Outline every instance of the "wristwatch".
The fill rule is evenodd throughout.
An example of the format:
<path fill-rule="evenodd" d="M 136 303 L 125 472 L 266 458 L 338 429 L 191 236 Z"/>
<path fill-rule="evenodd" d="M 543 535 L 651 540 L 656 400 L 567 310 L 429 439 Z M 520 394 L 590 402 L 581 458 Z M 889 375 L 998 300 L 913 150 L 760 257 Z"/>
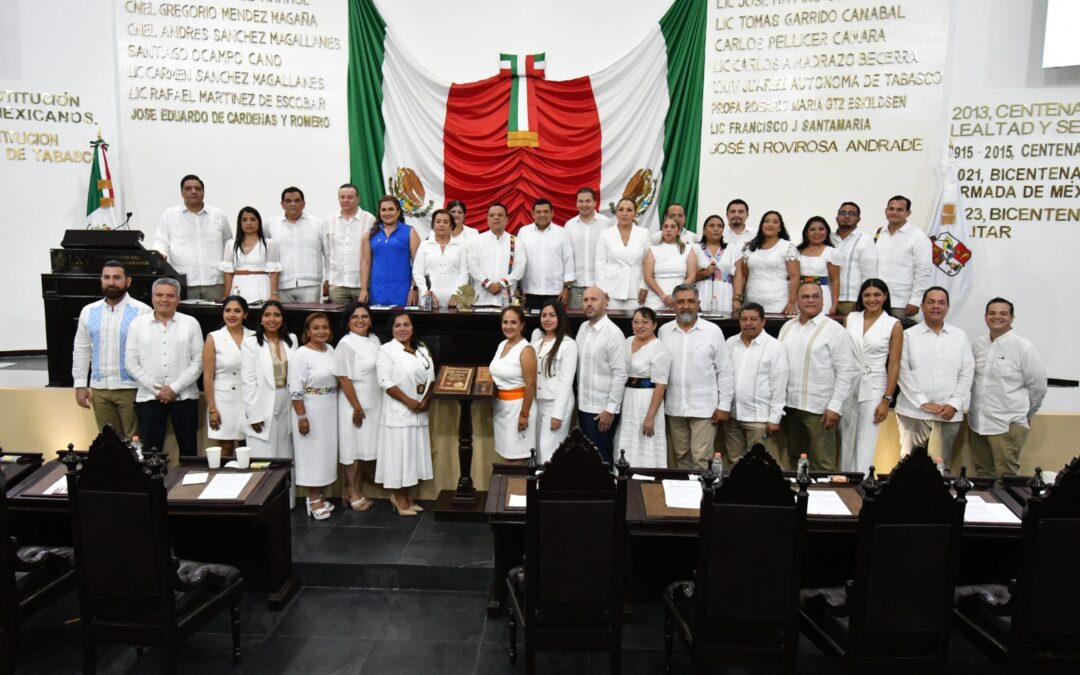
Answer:
<path fill-rule="evenodd" d="M 882 398 L 887 401 L 892 402 L 894 398 L 894 397 L 890 395 L 883 395 L 883 397 Z"/>

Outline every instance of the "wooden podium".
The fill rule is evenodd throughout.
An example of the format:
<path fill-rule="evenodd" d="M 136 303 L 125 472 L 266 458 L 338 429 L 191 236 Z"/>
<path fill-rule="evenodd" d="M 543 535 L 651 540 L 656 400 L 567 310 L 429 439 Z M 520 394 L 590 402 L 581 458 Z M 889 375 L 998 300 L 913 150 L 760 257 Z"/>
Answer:
<path fill-rule="evenodd" d="M 472 405 L 473 400 L 491 400 L 494 390 L 494 384 L 486 366 L 475 366 L 450 364 L 441 366 L 437 375 L 432 395 L 434 399 L 457 400 L 460 408 L 459 427 L 459 446 L 458 450 L 460 473 L 456 489 L 440 491 L 434 506 L 435 517 L 439 520 L 449 520 L 482 522 L 486 519 L 484 513 L 485 493 L 476 491 L 471 474 L 473 451 Z"/>

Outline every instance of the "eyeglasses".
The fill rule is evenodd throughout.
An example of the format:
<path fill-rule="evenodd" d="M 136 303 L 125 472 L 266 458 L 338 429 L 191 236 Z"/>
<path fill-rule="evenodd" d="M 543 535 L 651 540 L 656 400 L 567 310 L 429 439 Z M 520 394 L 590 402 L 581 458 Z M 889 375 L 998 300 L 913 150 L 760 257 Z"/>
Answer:
<path fill-rule="evenodd" d="M 840 216 L 857 216 L 860 214 L 856 211 L 848 210 L 840 210 L 837 215 Z"/>

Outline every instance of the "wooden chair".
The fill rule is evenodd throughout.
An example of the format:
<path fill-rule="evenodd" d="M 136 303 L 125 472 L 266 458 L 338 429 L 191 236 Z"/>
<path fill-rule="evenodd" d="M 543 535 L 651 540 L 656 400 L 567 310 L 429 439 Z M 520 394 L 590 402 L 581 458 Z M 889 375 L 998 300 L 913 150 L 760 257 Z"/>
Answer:
<path fill-rule="evenodd" d="M 526 673 L 535 673 L 537 651 L 609 651 L 612 674 L 621 672 L 621 638 L 623 615 L 626 521 L 626 478 L 613 476 L 599 454 L 577 428 L 555 452 L 538 477 L 534 472 L 527 480 L 526 564 L 512 569 L 506 578 L 511 614 L 509 624 L 510 661 L 515 664 L 517 629 L 524 629 Z"/>
<path fill-rule="evenodd" d="M 800 615 L 803 631 L 825 654 L 840 662 L 848 673 L 941 673 L 946 665 L 955 574 L 967 492 L 972 484 L 964 479 L 956 480 L 956 498 L 923 448 L 917 448 L 897 465 L 886 482 L 879 486 L 871 471 L 862 484 L 864 500 L 859 517 L 855 578 L 842 588 L 806 589 L 801 594 Z"/>
<path fill-rule="evenodd" d="M 234 663 L 240 660 L 239 612 L 241 577 L 234 567 L 175 559 L 172 554 L 164 480 L 166 461 L 160 453 L 152 452 L 140 463 L 134 452 L 107 426 L 90 447 L 89 455 L 78 469 L 79 459 L 73 452 L 65 455 L 79 591 L 83 648 L 83 673 L 95 673 L 97 642 L 134 644 L 139 652 L 144 645 L 164 647 L 167 672 L 175 672 L 178 649 L 186 636 L 226 607 L 231 610 Z"/>
<path fill-rule="evenodd" d="M 705 484 L 700 511 L 697 570 L 694 581 L 673 582 L 665 592 L 665 672 L 670 672 L 673 633 L 678 635 L 690 652 L 696 673 L 714 672 L 718 666 L 760 667 L 769 672 L 795 673 L 798 638 L 798 606 L 807 502 L 806 478 L 796 495 L 781 469 L 761 444 L 757 444 L 733 466 L 729 476 L 716 490 Z"/>
<path fill-rule="evenodd" d="M 992 585 L 959 587 L 956 592 L 958 629 L 1011 673 L 1080 673 L 1080 540 L 1080 458 L 1074 458 L 1043 496 L 1041 471 L 1037 468 L 1022 520 L 1020 572 L 1012 586 Z"/>
<path fill-rule="evenodd" d="M 0 473 L 0 565 L 0 673 L 6 674 L 14 673 L 18 650 L 20 623 L 75 586 L 74 551 L 69 547 L 19 546 L 11 534 L 6 502 L 6 481 Z"/>

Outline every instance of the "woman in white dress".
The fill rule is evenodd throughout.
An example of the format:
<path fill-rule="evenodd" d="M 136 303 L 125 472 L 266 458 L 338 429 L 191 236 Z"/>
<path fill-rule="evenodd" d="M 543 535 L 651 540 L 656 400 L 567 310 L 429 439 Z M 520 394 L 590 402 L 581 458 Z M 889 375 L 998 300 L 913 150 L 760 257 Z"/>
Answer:
<path fill-rule="evenodd" d="M 364 496 L 360 486 L 361 462 L 377 459 L 377 437 L 381 413 L 382 393 L 378 383 L 376 360 L 381 343 L 378 337 L 371 333 L 372 319 L 368 305 L 361 303 L 352 303 L 345 309 L 346 329 L 334 352 L 335 370 L 339 385 L 338 408 L 338 433 L 339 461 L 345 468 L 344 499 L 354 511 L 366 511 L 375 503 Z"/>
<path fill-rule="evenodd" d="M 293 409 L 293 434 L 295 446 L 295 473 L 297 486 L 306 488 L 308 514 L 317 521 L 329 518 L 333 506 L 322 496 L 323 489 L 337 479 L 338 439 L 337 412 L 337 379 L 335 375 L 334 349 L 329 343 L 331 336 L 330 321 L 325 313 L 315 312 L 306 317 L 302 345 L 293 355 L 288 372 L 289 393 Z"/>
<path fill-rule="evenodd" d="M 478 238 L 480 234 L 475 228 L 471 227 L 466 224 L 466 206 L 464 202 L 460 200 L 451 200 L 446 207 L 453 219 L 453 228 L 451 234 L 452 238 L 461 244 L 463 251 L 462 255 L 467 259 L 468 247 Z"/>
<path fill-rule="evenodd" d="M 695 278 L 701 303 L 700 310 L 703 314 L 732 313 L 732 282 L 738 245 L 726 246 L 723 236 L 725 225 L 723 218 L 718 215 L 709 215 L 702 226 L 702 239 L 695 252 L 697 257 L 697 270 Z"/>
<path fill-rule="evenodd" d="M 238 295 L 245 298 L 249 303 L 259 302 L 278 298 L 278 281 L 281 267 L 279 250 L 276 243 L 264 237 L 261 216 L 257 210 L 250 206 L 240 209 L 235 237 L 227 242 L 225 249 L 225 257 L 219 268 L 224 272 L 224 286 L 226 295 Z"/>
<path fill-rule="evenodd" d="M 435 375 L 434 364 L 428 348 L 415 337 L 411 315 L 400 310 L 392 315 L 390 321 L 392 339 L 380 347 L 376 363 L 379 385 L 383 391 L 382 418 L 378 434 L 376 476 L 374 480 L 393 492 L 390 502 L 400 516 L 416 516 L 422 509 L 411 497 L 408 488 L 433 477 L 428 412 Z"/>
<path fill-rule="evenodd" d="M 680 226 L 674 218 L 668 217 L 663 221 L 660 232 L 661 236 L 660 243 L 652 245 L 644 257 L 643 266 L 643 284 L 647 292 L 644 305 L 654 310 L 673 309 L 674 301 L 670 292 L 679 284 L 693 282 L 696 275 L 697 259 L 692 246 L 679 238 Z"/>
<path fill-rule="evenodd" d="M 245 338 L 241 351 L 241 377 L 243 384 L 242 398 L 245 423 L 245 443 L 254 458 L 293 459 L 293 451 L 287 375 L 290 359 L 298 345 L 295 335 L 284 332 L 284 313 L 281 303 L 272 299 L 263 307 L 258 328 L 253 336 Z"/>
<path fill-rule="evenodd" d="M 633 335 L 625 340 L 625 355 L 628 376 L 621 409 L 621 418 L 615 440 L 616 457 L 622 450 L 631 466 L 647 468 L 667 468 L 667 451 L 664 408 L 663 404 L 671 363 L 670 353 L 656 335 L 656 313 L 648 307 L 642 307 L 635 312 L 632 321 Z"/>
<path fill-rule="evenodd" d="M 233 456 L 237 441 L 244 439 L 241 364 L 241 347 L 244 339 L 254 333 L 242 325 L 247 317 L 248 305 L 244 298 L 239 296 L 230 296 L 224 299 L 223 308 L 224 326 L 208 335 L 205 340 L 203 350 L 203 369 L 204 389 L 207 407 L 207 437 L 220 445 L 223 456 Z"/>
<path fill-rule="evenodd" d="M 549 299 L 542 304 L 540 312 L 540 328 L 532 332 L 531 345 L 536 354 L 537 367 L 536 398 L 538 412 L 535 439 L 538 464 L 549 460 L 557 447 L 564 441 L 570 430 L 570 420 L 574 410 L 574 379 L 577 367 L 577 344 L 567 333 L 567 316 L 563 305 L 555 299 Z"/>
<path fill-rule="evenodd" d="M 736 264 L 736 273 L 733 285 L 733 311 L 737 312 L 744 302 L 755 302 L 763 306 L 766 313 L 794 315 L 796 311 L 795 299 L 800 275 L 797 249 L 791 242 L 780 214 L 775 211 L 768 211 L 762 217 L 757 234 L 742 249 L 741 255 Z"/>
<path fill-rule="evenodd" d="M 632 311 L 644 301 L 646 291 L 642 287 L 642 265 L 650 244 L 649 232 L 644 228 L 636 225 L 637 208 L 634 200 L 623 198 L 616 205 L 616 226 L 605 229 L 598 237 L 595 256 L 595 284 L 609 296 L 608 310 Z"/>
<path fill-rule="evenodd" d="M 830 244 L 831 229 L 827 221 L 819 216 L 813 216 L 807 222 L 802 231 L 802 242 L 798 245 L 800 272 L 800 283 L 817 283 L 822 287 L 823 305 L 822 314 L 829 315 L 838 302 L 840 268 L 832 260 L 832 254 L 836 251 Z"/>
<path fill-rule="evenodd" d="M 522 462 L 529 458 L 531 450 L 536 447 L 537 411 L 534 403 L 536 395 L 537 365 L 536 352 L 523 335 L 525 319 L 524 311 L 518 306 L 507 306 L 501 312 L 501 328 L 505 339 L 499 345 L 489 366 L 489 370 L 496 388 L 496 395 L 493 405 L 494 444 L 496 453 L 505 460 L 512 462 Z"/>
<path fill-rule="evenodd" d="M 467 255 L 467 249 L 461 237 L 455 238 L 451 235 L 452 219 L 449 211 L 440 208 L 432 214 L 432 231 L 429 237 L 420 244 L 413 262 L 413 280 L 421 295 L 431 297 L 431 310 L 450 307 L 450 300 L 459 287 L 467 283 L 469 279 Z"/>
<path fill-rule="evenodd" d="M 903 340 L 902 325 L 890 313 L 891 306 L 888 287 L 880 278 L 869 278 L 862 284 L 856 304 L 856 310 L 846 316 L 846 326 L 854 344 L 860 375 L 844 405 L 841 420 L 841 467 L 843 471 L 866 473 L 872 464 L 881 423 L 887 418 L 890 403 L 898 382 Z"/>

